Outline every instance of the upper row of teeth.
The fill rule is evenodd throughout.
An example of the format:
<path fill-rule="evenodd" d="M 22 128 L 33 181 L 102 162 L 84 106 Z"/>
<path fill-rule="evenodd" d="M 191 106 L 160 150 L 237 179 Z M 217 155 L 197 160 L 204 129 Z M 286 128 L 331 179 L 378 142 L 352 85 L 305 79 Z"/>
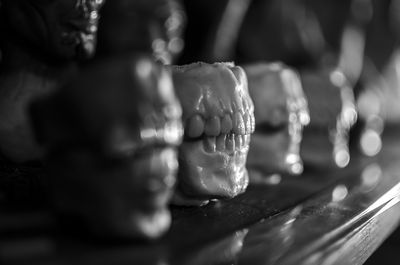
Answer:
<path fill-rule="evenodd" d="M 223 115 L 223 117 L 215 116 L 207 118 L 207 119 L 197 113 L 186 120 L 185 129 L 185 136 L 191 138 L 196 138 L 202 136 L 203 134 L 207 136 L 218 136 L 222 134 L 226 134 L 233 133 L 237 135 L 248 135 L 254 132 L 255 126 L 255 122 L 254 115 L 247 112 L 243 114 L 239 112 L 235 112 L 237 113 Z"/>
<path fill-rule="evenodd" d="M 251 135 L 237 135 L 235 134 L 232 133 L 228 134 L 222 134 L 216 137 L 214 136 L 210 136 L 202 138 L 204 150 L 207 152 L 212 153 L 218 151 L 229 152 L 240 151 L 244 149 L 245 148 L 249 148 L 250 140 Z"/>

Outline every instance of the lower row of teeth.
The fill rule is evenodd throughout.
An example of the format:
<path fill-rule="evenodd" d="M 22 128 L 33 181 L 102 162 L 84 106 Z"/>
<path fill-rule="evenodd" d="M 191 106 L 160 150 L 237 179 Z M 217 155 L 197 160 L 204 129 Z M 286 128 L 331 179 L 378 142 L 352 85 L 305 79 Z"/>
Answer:
<path fill-rule="evenodd" d="M 250 140 L 250 135 L 241 135 L 235 134 L 229 133 L 231 134 L 222 134 L 218 136 L 215 137 L 211 136 L 207 136 L 202 139 L 205 151 L 208 152 L 225 151 L 230 152 L 242 150 L 244 148 L 249 146 Z"/>

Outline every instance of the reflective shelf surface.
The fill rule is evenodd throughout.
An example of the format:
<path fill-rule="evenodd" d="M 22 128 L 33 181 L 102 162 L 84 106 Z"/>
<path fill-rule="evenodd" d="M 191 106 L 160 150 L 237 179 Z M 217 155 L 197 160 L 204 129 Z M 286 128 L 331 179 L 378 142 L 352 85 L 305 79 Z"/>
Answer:
<path fill-rule="evenodd" d="M 4 211 L 0 209 L 0 264 L 7 264 L 189 264 L 362 264 L 390 234 L 398 226 L 400 219 L 400 152 L 399 129 L 391 128 L 385 132 L 383 151 L 375 158 L 367 158 L 359 155 L 353 156 L 348 168 L 333 170 L 320 169 L 306 170 L 303 175 L 296 177 L 272 177 L 266 183 L 251 186 L 246 193 L 228 201 L 214 202 L 201 208 L 187 207 L 172 208 L 173 222 L 170 232 L 160 240 L 153 242 L 128 242 L 100 241 L 89 237 L 80 229 L 73 227 L 68 231 L 59 229 L 53 216 L 47 210 Z"/>

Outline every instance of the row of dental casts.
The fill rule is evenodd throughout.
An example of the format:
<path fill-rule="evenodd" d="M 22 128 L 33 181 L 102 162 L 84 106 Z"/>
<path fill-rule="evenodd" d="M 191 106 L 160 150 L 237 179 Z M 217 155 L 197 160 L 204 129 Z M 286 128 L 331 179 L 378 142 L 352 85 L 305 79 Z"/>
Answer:
<path fill-rule="evenodd" d="M 347 161 L 347 133 L 355 118 L 354 103 L 346 96 L 349 92 L 344 76 L 338 70 L 327 74 L 332 81 L 332 95 L 338 95 L 339 108 L 327 111 L 320 120 L 310 120 L 309 107 L 317 105 L 316 110 L 324 108 L 324 102 L 307 103 L 300 79 L 296 72 L 278 63 L 259 63 L 240 67 L 230 63 L 197 63 L 181 66 L 166 65 L 155 61 L 155 54 L 173 57 L 177 49 L 160 51 L 151 45 L 148 52 L 137 47 L 137 38 L 130 39 L 130 28 L 124 19 L 129 18 L 129 7 L 139 13 L 140 8 L 149 8 L 149 1 L 110 1 L 103 5 L 103 0 L 58 0 L 52 1 L 4 0 L 0 10 L 8 15 L 2 17 L 6 37 L 2 41 L 2 61 L 0 107 L 0 146 L 3 157 L 18 163 L 34 160 L 42 160 L 47 169 L 47 182 L 56 214 L 79 217 L 94 235 L 102 236 L 136 238 L 157 238 L 167 231 L 172 221 L 168 205 L 203 206 L 212 200 L 229 199 L 245 191 L 251 179 L 256 181 L 275 173 L 299 175 L 302 171 L 301 144 L 303 127 L 310 123 L 323 131 L 321 142 L 328 143 L 329 156 Z M 13 19 L 13 12 L 19 14 L 20 29 Z M 77 62 L 95 56 L 84 65 L 78 66 Z M 174 37 L 166 37 L 166 42 L 175 41 Z M 324 154 L 318 154 L 316 159 L 324 159 Z M 158 0 L 154 2 L 174 3 L 170 1 Z M 100 19 L 99 11 L 103 6 L 104 10 Z M 176 13 L 167 11 L 168 17 Z M 323 128 L 335 128 L 329 131 Z"/>

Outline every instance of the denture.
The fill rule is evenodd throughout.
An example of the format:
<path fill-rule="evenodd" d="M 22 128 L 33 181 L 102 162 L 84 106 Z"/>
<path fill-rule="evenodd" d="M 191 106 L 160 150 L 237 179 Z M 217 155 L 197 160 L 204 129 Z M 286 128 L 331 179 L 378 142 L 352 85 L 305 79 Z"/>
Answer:
<path fill-rule="evenodd" d="M 342 72 L 338 70 L 327 69 L 329 70 L 305 71 L 301 73 L 304 90 L 309 102 L 311 121 L 310 125 L 304 130 L 304 138 L 301 150 L 301 154 L 305 162 L 311 166 L 316 167 L 346 167 L 350 161 L 349 140 L 349 135 L 351 127 L 355 124 L 358 115 L 355 105 L 355 98 L 350 83 Z"/>
<path fill-rule="evenodd" d="M 250 94 L 253 99 L 255 107 L 256 128 L 252 140 L 248 160 L 248 167 L 251 173 L 250 180 L 259 181 L 258 176 L 264 176 L 261 181 L 265 180 L 269 176 L 273 174 L 288 174 L 297 175 L 303 172 L 303 164 L 300 155 L 300 145 L 302 138 L 303 127 L 308 124 L 310 119 L 309 115 L 307 102 L 302 89 L 300 78 L 296 72 L 282 64 L 278 63 L 258 63 L 250 65 L 243 66 L 248 77 Z"/>
<path fill-rule="evenodd" d="M 254 110 L 253 103 L 248 93 L 246 73 L 240 68 L 229 63 L 222 63 L 208 64 L 200 62 L 188 65 L 171 67 L 176 91 L 183 107 L 184 140 L 179 149 L 179 160 L 180 166 L 178 176 L 178 188 L 172 203 L 186 205 L 203 205 L 214 199 L 231 198 L 245 191 L 248 184 L 248 174 L 245 166 L 250 140 L 250 136 L 254 130 Z"/>

